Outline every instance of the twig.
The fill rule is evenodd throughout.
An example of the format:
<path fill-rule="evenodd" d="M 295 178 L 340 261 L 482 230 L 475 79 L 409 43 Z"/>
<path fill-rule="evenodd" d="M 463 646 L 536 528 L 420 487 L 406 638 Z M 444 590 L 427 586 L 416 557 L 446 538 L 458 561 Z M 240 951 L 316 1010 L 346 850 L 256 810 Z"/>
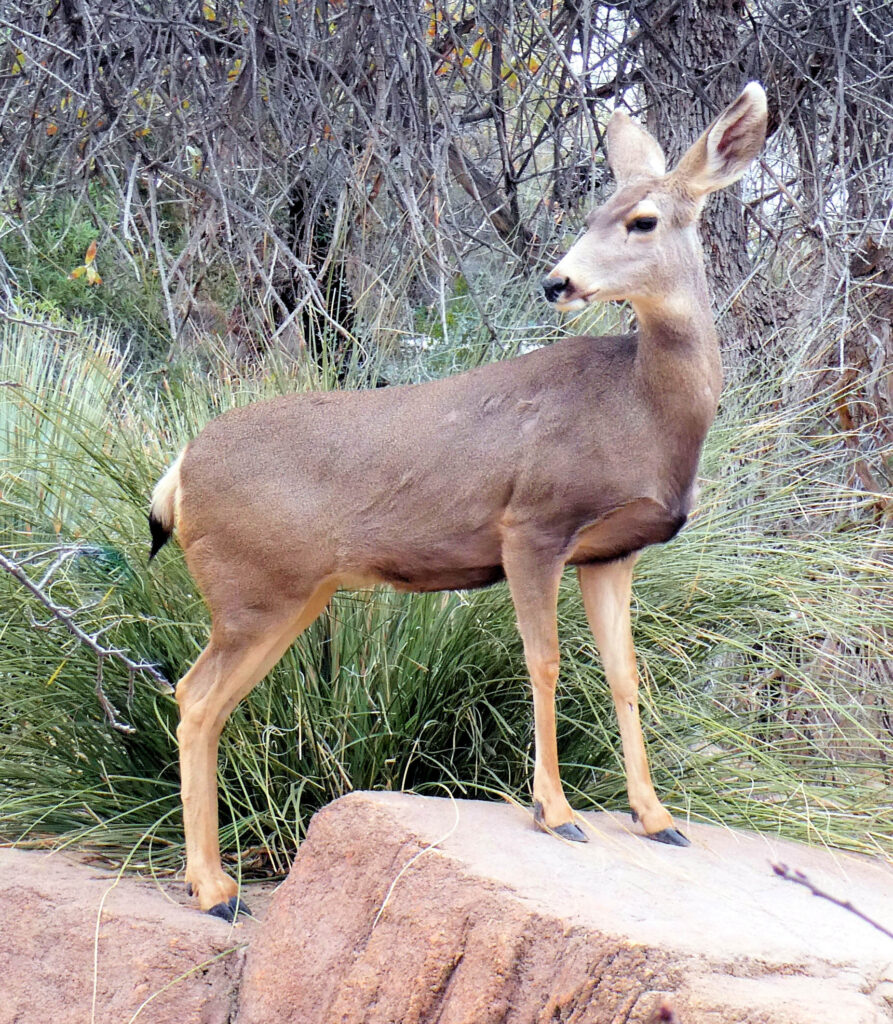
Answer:
<path fill-rule="evenodd" d="M 806 887 L 814 895 L 820 897 L 852 913 L 881 932 L 893 940 L 893 932 L 859 910 L 849 901 L 840 900 L 814 885 L 803 872 L 791 869 L 784 863 L 772 863 L 772 868 L 775 874 L 784 879 Z"/>
<path fill-rule="evenodd" d="M 75 330 L 61 327 L 42 321 L 38 321 L 32 320 L 22 317 L 13 316 L 4 310 L 0 309 L 0 318 L 11 324 L 37 328 L 50 332 L 62 334 L 75 337 L 80 333 Z M 9 386 L 21 386 L 14 382 L 1 382 Z"/>
<path fill-rule="evenodd" d="M 97 661 L 96 684 L 96 692 L 97 698 L 109 724 L 116 730 L 128 735 L 136 733 L 136 729 L 119 717 L 120 713 L 107 697 L 103 687 L 103 668 L 104 658 L 100 656 Z M 129 675 L 132 682 L 133 673 Z"/>
<path fill-rule="evenodd" d="M 96 689 L 98 700 L 109 723 L 117 730 L 128 734 L 135 732 L 133 727 L 119 719 L 118 713 L 104 693 L 102 674 L 103 664 L 106 659 L 116 659 L 127 668 L 129 676 L 129 693 L 132 688 L 134 676 L 138 673 L 146 673 L 157 683 L 161 692 L 172 693 L 173 687 L 154 665 L 147 662 L 135 661 L 120 649 L 101 646 L 97 639 L 98 634 L 90 635 L 75 622 L 72 610 L 56 604 L 43 589 L 52 573 L 64 561 L 64 556 L 59 556 L 54 562 L 50 572 L 45 573 L 39 583 L 35 583 L 17 562 L 0 553 L 0 566 L 34 595 L 73 636 L 94 652 L 98 659 Z M 69 550 L 73 555 L 76 550 Z"/>

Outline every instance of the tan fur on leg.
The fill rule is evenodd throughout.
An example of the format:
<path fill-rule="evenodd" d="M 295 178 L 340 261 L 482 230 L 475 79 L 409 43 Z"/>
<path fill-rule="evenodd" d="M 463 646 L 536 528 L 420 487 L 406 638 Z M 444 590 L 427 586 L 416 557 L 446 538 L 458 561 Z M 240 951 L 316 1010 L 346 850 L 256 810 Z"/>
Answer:
<path fill-rule="evenodd" d="M 559 669 L 559 650 L 556 619 L 558 587 L 563 566 L 559 560 L 544 559 L 542 554 L 526 546 L 522 538 L 506 537 L 503 548 L 503 562 L 524 646 L 525 657 L 533 688 L 535 745 L 535 762 L 533 786 L 534 802 L 540 805 L 544 823 L 552 829 L 573 821 L 573 812 L 564 794 L 559 772 L 555 715 L 555 692 Z"/>
<path fill-rule="evenodd" d="M 622 560 L 579 567 L 578 573 L 586 613 L 604 665 L 607 680 L 610 686 L 620 729 L 630 805 L 649 835 L 674 826 L 672 818 L 658 800 L 651 781 L 638 707 L 638 673 L 630 623 L 630 606 L 632 578 L 635 555 Z"/>
<path fill-rule="evenodd" d="M 219 735 L 226 720 L 239 701 L 271 670 L 294 640 L 324 609 L 336 587 L 335 583 L 326 582 L 302 607 L 290 614 L 271 618 L 265 630 L 255 627 L 249 638 L 237 632 L 229 634 L 219 623 L 213 627 L 209 643 L 195 664 L 179 683 L 176 692 L 181 718 L 177 732 L 180 751 L 181 779 L 187 859 L 186 878 L 203 911 L 226 901 L 237 894 L 237 884 L 221 869 L 218 835 L 217 778 L 217 756 Z M 228 635 L 239 636 L 238 642 L 226 640 Z"/>

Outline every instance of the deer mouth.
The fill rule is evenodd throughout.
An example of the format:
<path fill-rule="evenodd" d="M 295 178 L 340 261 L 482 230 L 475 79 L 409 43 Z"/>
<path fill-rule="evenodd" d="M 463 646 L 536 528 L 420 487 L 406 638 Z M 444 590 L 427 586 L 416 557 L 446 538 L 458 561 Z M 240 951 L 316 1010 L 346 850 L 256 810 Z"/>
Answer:
<path fill-rule="evenodd" d="M 597 290 L 595 290 L 579 295 L 572 295 L 559 299 L 555 304 L 556 309 L 562 312 L 576 312 L 583 309 L 596 299 Z"/>

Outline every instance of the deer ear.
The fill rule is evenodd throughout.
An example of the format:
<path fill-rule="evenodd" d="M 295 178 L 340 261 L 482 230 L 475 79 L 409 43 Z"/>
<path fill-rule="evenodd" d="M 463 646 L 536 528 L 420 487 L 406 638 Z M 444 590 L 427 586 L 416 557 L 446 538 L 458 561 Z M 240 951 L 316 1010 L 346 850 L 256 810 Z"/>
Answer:
<path fill-rule="evenodd" d="M 698 198 L 729 185 L 738 180 L 762 148 L 765 138 L 767 122 L 766 96 L 760 83 L 750 82 L 736 100 L 723 111 L 684 155 L 672 175 L 693 197 Z"/>
<path fill-rule="evenodd" d="M 664 176 L 666 170 L 666 160 L 662 149 L 657 141 L 633 119 L 623 111 L 615 111 L 607 126 L 607 141 L 608 161 L 619 187 L 639 178 Z"/>

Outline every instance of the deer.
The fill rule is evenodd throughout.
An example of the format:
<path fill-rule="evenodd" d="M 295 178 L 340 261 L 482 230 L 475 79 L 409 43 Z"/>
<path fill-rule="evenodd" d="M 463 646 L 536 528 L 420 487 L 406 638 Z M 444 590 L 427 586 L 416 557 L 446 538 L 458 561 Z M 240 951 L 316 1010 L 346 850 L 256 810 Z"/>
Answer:
<path fill-rule="evenodd" d="M 723 373 L 697 226 L 707 195 L 740 179 L 762 147 L 766 130 L 766 98 L 760 84 L 751 81 L 668 172 L 660 144 L 626 112 L 615 110 L 606 129 L 607 158 L 618 188 L 586 221 L 585 230 L 542 281 L 544 296 L 558 311 L 577 311 L 594 302 L 627 301 L 635 313 L 637 330 L 620 336 L 576 336 L 439 380 L 367 390 L 290 394 L 225 412 L 189 442 L 154 488 L 150 509 L 151 559 L 174 532 L 211 617 L 208 644 L 175 688 L 188 889 L 202 910 L 228 921 L 247 909 L 220 862 L 216 774 L 219 735 L 230 713 L 326 607 L 336 590 L 389 585 L 402 592 L 476 589 L 505 579 L 513 603 L 532 689 L 534 729 L 533 808 L 534 826 L 571 842 L 588 840 L 562 788 L 556 737 L 555 698 L 559 667 L 557 598 L 565 567 L 575 567 L 585 609 L 618 719 L 629 806 L 646 837 L 673 846 L 690 845 L 654 791 L 639 715 L 637 660 L 630 626 L 633 567 L 643 548 L 673 539 L 691 512 L 701 448 L 717 409 Z"/>

